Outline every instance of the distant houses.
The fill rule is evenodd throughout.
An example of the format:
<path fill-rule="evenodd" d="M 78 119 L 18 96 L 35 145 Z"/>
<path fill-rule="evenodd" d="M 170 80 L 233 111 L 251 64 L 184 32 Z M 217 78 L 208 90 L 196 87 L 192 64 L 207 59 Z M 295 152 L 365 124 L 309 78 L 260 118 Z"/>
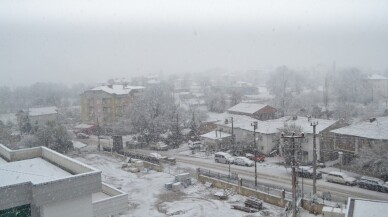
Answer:
<path fill-rule="evenodd" d="M 20 121 L 27 116 L 31 124 L 43 124 L 50 121 L 54 121 L 58 120 L 58 108 L 54 106 L 49 107 L 30 108 L 22 110 L 21 110 L 16 114 L 18 123 L 20 123 Z"/>
<path fill-rule="evenodd" d="M 372 118 L 366 121 L 365 121 L 351 125 L 337 129 L 331 130 L 327 138 L 328 140 L 328 144 L 331 144 L 330 149 L 332 152 L 337 153 L 340 151 L 346 154 L 344 156 L 345 163 L 349 161 L 354 155 L 359 153 L 360 149 L 364 146 L 371 146 L 388 145 L 388 117 L 381 117 L 377 118 Z"/>

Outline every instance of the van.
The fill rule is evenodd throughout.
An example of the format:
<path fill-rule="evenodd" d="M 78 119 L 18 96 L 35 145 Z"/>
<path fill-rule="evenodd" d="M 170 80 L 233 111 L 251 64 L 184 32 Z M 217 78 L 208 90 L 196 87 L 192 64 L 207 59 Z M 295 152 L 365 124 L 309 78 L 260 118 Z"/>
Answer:
<path fill-rule="evenodd" d="M 215 153 L 215 162 L 219 163 L 223 163 L 227 164 L 232 163 L 230 164 L 234 163 L 234 158 L 228 153 L 222 152 L 219 152 Z"/>
<path fill-rule="evenodd" d="M 338 183 L 339 184 L 352 185 L 352 186 L 357 184 L 356 179 L 349 176 L 344 173 L 340 172 L 330 172 L 327 176 L 326 178 L 328 182 Z"/>

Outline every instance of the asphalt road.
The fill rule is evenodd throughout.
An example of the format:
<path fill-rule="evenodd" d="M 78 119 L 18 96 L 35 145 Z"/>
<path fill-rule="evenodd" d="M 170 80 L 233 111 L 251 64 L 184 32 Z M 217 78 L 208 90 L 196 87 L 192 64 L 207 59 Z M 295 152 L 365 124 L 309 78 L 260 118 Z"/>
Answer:
<path fill-rule="evenodd" d="M 388 194 L 362 189 L 356 186 L 348 186 L 326 182 L 324 178 L 317 181 L 317 189 L 318 193 L 327 192 L 331 192 L 332 200 L 340 202 L 345 202 L 348 197 L 365 198 L 377 200 L 388 200 Z M 212 162 L 205 161 L 202 159 L 176 155 L 177 163 L 181 164 L 198 167 L 206 169 L 214 170 L 218 172 L 222 172 L 228 174 L 229 169 L 229 165 Z M 258 184 L 266 185 L 270 187 L 284 188 L 289 191 L 291 190 L 291 176 L 285 176 L 275 175 L 268 173 L 261 172 L 258 168 L 257 176 L 258 174 Z M 240 177 L 247 179 L 254 180 L 254 168 L 250 168 L 233 165 L 231 165 L 233 171 L 238 173 Z M 305 178 L 303 181 L 303 189 L 306 195 L 307 194 L 312 191 L 312 179 Z M 299 178 L 299 186 L 301 189 L 301 180 L 303 179 Z"/>

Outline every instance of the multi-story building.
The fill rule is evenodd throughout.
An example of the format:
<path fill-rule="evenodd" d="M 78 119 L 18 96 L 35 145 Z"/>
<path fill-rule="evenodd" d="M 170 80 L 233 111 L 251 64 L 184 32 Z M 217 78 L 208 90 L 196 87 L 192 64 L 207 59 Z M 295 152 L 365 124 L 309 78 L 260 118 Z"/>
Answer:
<path fill-rule="evenodd" d="M 96 124 L 98 118 L 99 124 L 103 125 L 112 123 L 116 122 L 119 118 L 123 116 L 130 103 L 143 91 L 144 87 L 140 86 L 130 86 L 120 84 L 122 85 L 106 85 L 97 87 L 86 91 L 81 95 L 82 99 L 81 104 L 81 118 L 83 123 L 91 123 Z"/>
<path fill-rule="evenodd" d="M 97 217 L 120 216 L 128 211 L 128 195 L 123 192 L 101 182 L 101 171 L 95 169 L 91 167 L 44 147 L 38 147 L 26 149 L 15 150 L 11 150 L 0 144 L 0 216 L 41 217 Z"/>

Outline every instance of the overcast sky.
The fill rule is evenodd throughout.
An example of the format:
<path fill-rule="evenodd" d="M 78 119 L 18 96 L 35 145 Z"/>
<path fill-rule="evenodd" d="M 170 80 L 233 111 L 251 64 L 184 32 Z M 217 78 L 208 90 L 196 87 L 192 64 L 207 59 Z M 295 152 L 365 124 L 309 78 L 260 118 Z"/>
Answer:
<path fill-rule="evenodd" d="M 388 69 L 388 1 L 363 1 L 329 0 L 321 1 L 239 0 L 232 1 L 222 0 L 195 0 L 191 1 L 181 0 L 103 0 L 64 0 L 60 1 L 50 0 L 1 0 L 0 5 L 0 85 L 24 85 L 39 81 L 46 82 L 95 82 L 104 81 L 110 78 L 162 72 L 166 73 L 193 72 L 203 71 L 212 68 L 224 68 L 232 72 L 259 68 L 265 69 L 280 65 L 287 65 L 291 67 L 302 67 L 320 64 L 329 65 L 334 61 L 340 66 L 346 67 L 351 66 L 384 70 Z"/>

